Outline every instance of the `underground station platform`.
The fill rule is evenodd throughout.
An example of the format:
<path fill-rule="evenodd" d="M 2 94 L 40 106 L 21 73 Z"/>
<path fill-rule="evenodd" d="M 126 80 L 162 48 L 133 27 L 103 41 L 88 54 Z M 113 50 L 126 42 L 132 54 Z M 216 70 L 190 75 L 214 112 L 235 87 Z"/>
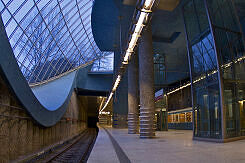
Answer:
<path fill-rule="evenodd" d="M 37 163 L 78 163 L 82 162 L 97 163 L 127 163 L 132 162 L 159 163 L 245 163 L 245 0 L 0 0 L 0 163 L 18 162 Z"/>
<path fill-rule="evenodd" d="M 156 132 L 156 137 L 151 139 L 139 139 L 139 134 L 128 134 L 128 129 L 114 129 L 108 126 L 100 126 L 99 129 L 100 130 L 96 141 L 92 151 L 88 160 L 89 163 L 105 163 L 124 162 L 153 163 L 169 163 L 181 163 L 185 162 L 186 163 L 190 162 L 195 163 L 228 163 L 232 162 L 237 163 L 245 162 L 245 151 L 241 149 L 243 149 L 245 145 L 245 140 L 238 141 L 226 143 L 217 143 L 202 141 L 198 141 L 192 140 L 192 131 L 186 130 L 172 130 L 166 131 Z"/>

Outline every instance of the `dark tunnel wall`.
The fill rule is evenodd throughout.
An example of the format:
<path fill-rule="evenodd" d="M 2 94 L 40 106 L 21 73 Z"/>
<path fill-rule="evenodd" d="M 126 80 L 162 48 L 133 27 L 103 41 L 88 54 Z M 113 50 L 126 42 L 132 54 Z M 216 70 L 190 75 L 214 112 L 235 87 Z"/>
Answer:
<path fill-rule="evenodd" d="M 73 92 L 70 100 L 65 114 L 59 122 L 55 125 L 51 127 L 47 128 L 42 127 L 34 122 L 34 120 L 28 114 L 24 108 L 17 99 L 7 86 L 6 83 L 0 75 L 0 162 L 7 162 L 10 160 L 16 160 L 24 158 L 24 156 L 34 153 L 37 153 L 43 151 L 43 149 L 72 138 L 77 135 L 83 131 L 87 128 L 88 120 L 88 115 L 95 115 L 92 109 L 95 109 L 95 107 L 91 107 L 90 97 L 80 96 Z"/>
<path fill-rule="evenodd" d="M 97 126 L 98 118 L 99 111 L 98 113 L 98 111 L 99 105 L 97 101 L 97 97 L 93 97 L 91 96 L 89 97 L 88 98 L 88 122 L 87 120 L 88 124 L 88 127 L 92 127 L 93 128 Z"/>

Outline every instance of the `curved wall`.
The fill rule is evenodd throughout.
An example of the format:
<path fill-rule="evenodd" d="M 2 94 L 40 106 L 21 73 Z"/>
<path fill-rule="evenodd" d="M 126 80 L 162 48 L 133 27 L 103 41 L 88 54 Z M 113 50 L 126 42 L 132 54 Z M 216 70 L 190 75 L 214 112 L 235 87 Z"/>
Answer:
<path fill-rule="evenodd" d="M 59 121 L 64 114 L 68 104 L 68 100 L 69 100 L 73 89 L 75 85 L 74 78 L 70 82 L 70 88 L 66 89 L 70 91 L 66 91 L 67 94 L 66 97 L 62 103 L 55 107 L 53 104 L 52 109 L 50 109 L 50 110 L 46 108 L 41 104 L 37 98 L 33 93 L 26 80 L 22 74 L 16 61 L 11 47 L 8 40 L 2 20 L 0 20 L 0 49 L 2 49 L 0 53 L 0 68 L 1 76 L 3 76 L 8 83 L 9 86 L 12 90 L 16 96 L 28 112 L 34 119 L 36 122 L 45 127 L 53 126 L 55 124 Z M 73 77 L 75 77 L 74 75 L 73 73 Z"/>
<path fill-rule="evenodd" d="M 0 12 L 7 35 L 15 57 L 22 72 L 29 84 L 39 83 L 79 67 L 83 66 L 110 53 L 101 51 L 99 49 L 94 41 L 91 26 L 91 17 L 92 7 L 94 3 L 92 0 L 71 0 L 67 1 L 45 0 L 41 0 L 35 1 L 31 0 L 21 1 L 6 0 L 4 1 L 0 1 Z"/>

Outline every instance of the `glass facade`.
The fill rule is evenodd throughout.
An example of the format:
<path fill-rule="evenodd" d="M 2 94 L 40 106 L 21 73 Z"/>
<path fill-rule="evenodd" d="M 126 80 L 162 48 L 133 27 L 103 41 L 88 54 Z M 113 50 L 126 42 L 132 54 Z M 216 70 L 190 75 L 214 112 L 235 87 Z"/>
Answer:
<path fill-rule="evenodd" d="M 243 101 L 244 103 L 244 90 L 245 86 L 244 81 L 245 76 L 244 53 L 244 41 L 239 18 L 234 7 L 233 1 L 229 0 L 218 0 L 214 1 L 210 0 L 192 0 L 183 6 L 183 12 L 187 38 L 189 55 L 189 59 L 192 81 L 194 126 L 194 136 L 199 137 L 226 139 L 227 138 L 242 136 L 245 134 L 244 131 L 245 123 Z"/>
<path fill-rule="evenodd" d="M 221 138 L 222 134 L 221 119 L 221 112 L 220 97 L 217 60 L 216 61 L 215 47 L 208 20 L 204 3 L 204 1 L 196 0 L 192 0 L 183 6 L 183 12 L 186 30 L 187 40 L 188 42 L 189 60 L 191 72 L 192 86 L 193 109 L 194 135 L 196 137 L 217 138 Z"/>
<path fill-rule="evenodd" d="M 18 64 L 23 74 L 26 78 L 29 84 L 40 82 L 51 78 L 68 71 L 90 63 L 112 53 L 110 52 L 101 52 L 94 41 L 91 26 L 91 15 L 93 3 L 93 0 L 71 0 L 67 1 L 63 0 L 20 0 L 16 1 L 10 0 L 0 0 L 0 14 L 3 20 L 9 40 Z"/>
<path fill-rule="evenodd" d="M 113 71 L 114 59 L 114 54 L 112 51 L 111 54 L 108 55 L 95 61 L 93 64 L 93 65 L 91 69 L 92 72 L 111 72 Z"/>
<path fill-rule="evenodd" d="M 207 5 L 210 17 L 210 22 L 213 29 L 213 34 L 215 38 L 215 41 L 220 69 L 221 81 L 223 97 L 223 109 L 225 121 L 224 128 L 225 126 L 225 138 L 240 136 L 244 134 L 240 125 L 240 112 L 242 115 L 244 111 L 241 102 L 244 98 L 245 79 L 244 62 L 244 44 L 243 37 L 237 15 L 232 0 L 217 0 L 215 1 L 207 0 Z"/>
<path fill-rule="evenodd" d="M 154 57 L 154 74 L 155 86 L 156 88 L 161 87 L 161 85 L 165 83 L 166 79 L 166 72 L 165 59 L 165 55 L 163 54 L 155 54 Z"/>
<path fill-rule="evenodd" d="M 241 135 L 244 136 L 245 134 L 245 117 L 244 96 L 244 92 L 245 88 L 240 87 L 240 89 L 238 93 L 239 95 L 239 99 L 238 103 L 240 112 L 240 123 Z M 237 0 L 234 0 L 235 5 L 238 16 L 242 29 L 243 39 L 245 35 L 245 3 L 241 1 Z M 243 72 L 245 71 L 245 69 L 244 65 L 240 62 L 240 71 Z M 241 86 L 241 83 L 240 84 Z"/>

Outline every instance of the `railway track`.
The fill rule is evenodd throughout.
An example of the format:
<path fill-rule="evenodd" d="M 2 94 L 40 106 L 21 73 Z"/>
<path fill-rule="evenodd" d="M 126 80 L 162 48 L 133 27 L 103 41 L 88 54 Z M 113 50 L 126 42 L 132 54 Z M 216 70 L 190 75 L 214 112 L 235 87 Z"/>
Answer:
<path fill-rule="evenodd" d="M 56 153 L 44 161 L 44 162 L 53 163 L 81 163 L 86 162 L 91 151 L 97 136 L 97 132 L 95 128 L 89 128 L 74 142 L 60 151 Z"/>

